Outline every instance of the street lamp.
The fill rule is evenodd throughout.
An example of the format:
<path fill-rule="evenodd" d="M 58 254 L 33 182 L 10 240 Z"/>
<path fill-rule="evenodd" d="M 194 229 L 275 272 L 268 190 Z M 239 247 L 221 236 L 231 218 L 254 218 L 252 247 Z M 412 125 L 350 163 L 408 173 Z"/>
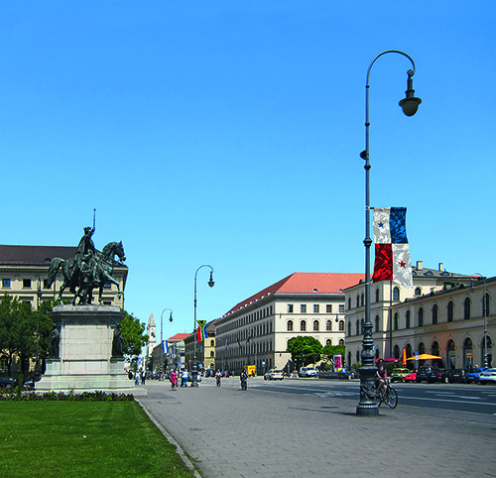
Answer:
<path fill-rule="evenodd" d="M 196 332 L 197 322 L 197 275 L 200 269 L 206 267 L 210 268 L 210 277 L 208 283 L 209 287 L 214 287 L 213 274 L 213 268 L 209 265 L 202 265 L 197 269 L 195 273 L 194 284 L 194 326 L 193 330 L 194 338 L 194 348 L 193 367 L 191 372 L 192 376 L 192 387 L 198 387 L 197 374 L 198 374 L 197 365 L 197 336 Z"/>
<path fill-rule="evenodd" d="M 41 279 L 38 279 L 38 289 L 37 294 L 38 298 L 37 309 L 36 334 L 36 353 L 35 374 L 35 378 L 33 382 L 33 387 L 40 376 L 39 357 L 39 319 L 40 307 L 42 295 L 41 283 Z"/>
<path fill-rule="evenodd" d="M 160 344 L 162 352 L 161 356 L 163 353 L 163 315 L 165 311 L 169 310 L 170 312 L 169 322 L 173 323 L 173 315 L 172 317 L 173 312 L 172 309 L 168 308 L 166 308 L 162 311 L 161 316 L 161 329 Z M 163 362 L 161 365 L 162 365 L 163 368 Z M 162 371 L 165 372 L 165 371 L 166 370 Z"/>
<path fill-rule="evenodd" d="M 486 277 L 478 273 L 473 274 L 476 275 L 483 279 L 483 291 L 482 304 L 483 312 L 484 332 L 483 339 L 484 363 L 484 367 L 488 367 L 487 341 L 487 306 L 486 283 Z"/>
<path fill-rule="evenodd" d="M 370 235 L 370 203 L 369 172 L 370 168 L 369 157 L 369 84 L 369 78 L 371 69 L 376 60 L 383 55 L 389 53 L 398 53 L 409 59 L 414 69 L 406 71 L 408 75 L 406 97 L 399 102 L 405 114 L 410 117 L 415 114 L 422 99 L 414 97 L 415 92 L 413 88 L 413 77 L 415 73 L 415 65 L 413 59 L 408 55 L 398 50 L 387 50 L 376 56 L 368 68 L 366 79 L 366 149 L 360 153 L 360 157 L 365 160 L 366 181 L 365 190 L 366 201 L 365 208 L 365 222 L 366 236 L 364 243 L 366 252 L 365 269 L 365 319 L 363 327 L 363 335 L 361 357 L 362 365 L 360 369 L 360 400 L 356 410 L 357 415 L 378 416 L 378 404 L 375 398 L 375 385 L 376 373 L 374 347 L 374 343 L 372 335 L 372 324 L 370 316 L 370 250 L 372 242 Z"/>

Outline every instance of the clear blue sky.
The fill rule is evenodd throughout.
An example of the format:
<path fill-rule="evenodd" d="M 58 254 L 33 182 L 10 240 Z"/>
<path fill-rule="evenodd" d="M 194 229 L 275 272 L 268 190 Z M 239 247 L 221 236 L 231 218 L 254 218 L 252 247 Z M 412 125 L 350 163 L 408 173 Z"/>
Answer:
<path fill-rule="evenodd" d="M 164 337 L 192 330 L 194 273 L 203 263 L 214 266 L 215 288 L 207 288 L 208 269 L 200 270 L 198 286 L 198 318 L 209 320 L 220 317 L 239 301 L 294 272 L 364 272 L 364 164 L 358 154 L 364 149 L 365 79 L 368 66 L 379 52 L 390 49 L 404 50 L 417 62 L 414 88 L 423 101 L 416 116 L 408 119 L 397 105 L 406 88 L 408 60 L 400 55 L 385 55 L 376 62 L 371 73 L 370 121 L 371 201 L 372 206 L 405 206 L 412 261 L 423 260 L 426 268 L 442 262 L 448 271 L 494 276 L 494 217 L 495 145 L 494 84 L 496 76 L 496 11 L 494 0 L 463 1 L 421 0 L 412 4 L 397 1 L 265 0 L 140 0 L 68 2 L 68 0 L 32 1 L 0 3 L 0 149 L 3 198 L 1 244 L 76 245 L 97 208 L 95 243 L 100 250 L 109 241 L 123 240 L 129 268 L 125 308 L 146 323 L 152 311 L 159 325 L 162 309 L 173 308 L 175 321 L 164 330 Z"/>

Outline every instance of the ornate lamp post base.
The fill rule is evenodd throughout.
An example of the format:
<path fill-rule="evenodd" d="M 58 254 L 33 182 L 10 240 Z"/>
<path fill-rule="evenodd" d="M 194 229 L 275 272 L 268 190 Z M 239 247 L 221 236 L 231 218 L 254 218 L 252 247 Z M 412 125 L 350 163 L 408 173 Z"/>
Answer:
<path fill-rule="evenodd" d="M 375 367 L 364 367 L 359 369 L 360 377 L 360 401 L 356 409 L 356 414 L 363 416 L 379 416 L 379 410 L 378 403 L 375 397 L 376 389 L 376 385 L 375 385 L 377 368 Z"/>

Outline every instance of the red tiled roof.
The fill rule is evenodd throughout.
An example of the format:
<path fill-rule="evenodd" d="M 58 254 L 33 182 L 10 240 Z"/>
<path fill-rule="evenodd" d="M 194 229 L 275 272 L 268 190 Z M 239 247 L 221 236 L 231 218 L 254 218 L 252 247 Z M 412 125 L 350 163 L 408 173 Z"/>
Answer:
<path fill-rule="evenodd" d="M 259 292 L 239 303 L 227 312 L 225 316 L 230 314 L 244 307 L 269 295 L 286 294 L 343 294 L 343 290 L 358 283 L 365 277 L 362 273 L 294 273 L 289 276 Z"/>
<path fill-rule="evenodd" d="M 188 333 L 179 333 L 168 339 L 168 342 L 177 342 L 185 340 L 190 334 Z"/>
<path fill-rule="evenodd" d="M 68 259 L 75 256 L 76 247 L 54 246 L 31 246 L 9 245 L 0 245 L 0 265 L 38 265 L 48 266 L 52 258 L 59 257 L 63 259 Z"/>

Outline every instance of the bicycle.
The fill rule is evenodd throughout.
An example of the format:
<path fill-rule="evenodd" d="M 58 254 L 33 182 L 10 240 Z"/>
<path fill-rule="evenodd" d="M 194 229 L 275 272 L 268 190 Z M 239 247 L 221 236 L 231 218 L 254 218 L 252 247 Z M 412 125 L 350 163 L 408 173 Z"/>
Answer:
<path fill-rule="evenodd" d="M 245 378 L 241 380 L 241 387 L 242 391 L 246 391 L 247 389 L 247 379 Z"/>
<path fill-rule="evenodd" d="M 220 387 L 221 385 L 221 378 L 222 377 L 218 376 L 216 378 L 216 383 L 217 387 Z"/>
<path fill-rule="evenodd" d="M 398 402 L 398 395 L 394 388 L 390 385 L 390 381 L 388 377 L 387 382 L 387 386 L 385 391 L 382 387 L 380 392 L 376 390 L 376 398 L 380 400 L 378 406 L 380 407 L 382 403 L 386 403 L 391 409 L 396 409 Z"/>

